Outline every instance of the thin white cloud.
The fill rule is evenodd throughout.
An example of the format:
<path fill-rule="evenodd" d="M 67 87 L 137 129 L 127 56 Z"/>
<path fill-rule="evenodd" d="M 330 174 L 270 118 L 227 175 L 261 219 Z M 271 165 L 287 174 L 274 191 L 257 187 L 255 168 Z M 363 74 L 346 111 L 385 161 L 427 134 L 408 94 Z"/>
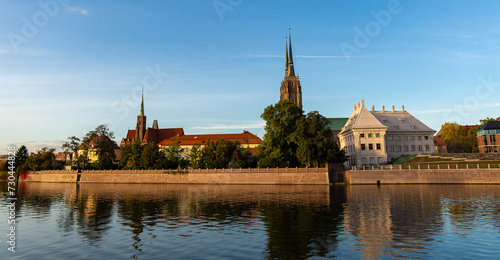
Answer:
<path fill-rule="evenodd" d="M 89 13 L 87 9 L 82 8 L 78 6 L 74 7 L 67 5 L 65 5 L 68 11 L 75 13 L 78 13 L 82 15 L 86 15 L 86 17 Z"/>
<path fill-rule="evenodd" d="M 369 55 L 350 56 L 346 56 L 338 55 L 340 56 L 334 55 L 294 55 L 294 57 L 303 58 L 323 59 L 335 59 L 354 58 L 369 58 L 374 57 Z M 283 55 L 246 55 L 244 57 L 266 58 L 285 58 L 285 56 Z"/>

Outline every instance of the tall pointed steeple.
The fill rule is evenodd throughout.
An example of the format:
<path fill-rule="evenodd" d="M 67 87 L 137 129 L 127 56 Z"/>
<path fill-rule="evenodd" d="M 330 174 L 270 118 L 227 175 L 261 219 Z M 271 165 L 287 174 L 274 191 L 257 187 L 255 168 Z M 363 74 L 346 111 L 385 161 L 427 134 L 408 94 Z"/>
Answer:
<path fill-rule="evenodd" d="M 145 89 L 142 89 L 142 93 L 141 102 L 140 112 L 139 116 L 144 116 L 144 105 L 143 90 Z"/>
<path fill-rule="evenodd" d="M 291 39 L 291 30 L 289 27 L 289 41 L 287 55 L 288 68 L 287 71 L 288 71 L 287 76 L 295 76 L 295 74 L 293 62 L 292 46 Z"/>
<path fill-rule="evenodd" d="M 289 59 L 288 52 L 288 43 L 286 40 L 286 59 L 285 68 L 285 72 L 288 72 Z M 287 75 L 287 73 L 284 74 Z"/>
<path fill-rule="evenodd" d="M 142 142 L 146 132 L 146 117 L 144 114 L 144 107 L 143 88 L 142 93 L 141 102 L 140 113 L 137 117 L 137 121 L 135 134 L 135 138 L 136 140 L 140 140 Z"/>
<path fill-rule="evenodd" d="M 291 40 L 291 32 L 289 27 L 289 32 L 288 41 L 286 41 L 286 61 L 285 76 L 281 84 L 280 93 L 280 100 L 288 99 L 293 101 L 298 107 L 302 108 L 302 95 L 300 82 L 299 77 L 295 75 L 294 67 L 293 62 L 292 45 Z"/>

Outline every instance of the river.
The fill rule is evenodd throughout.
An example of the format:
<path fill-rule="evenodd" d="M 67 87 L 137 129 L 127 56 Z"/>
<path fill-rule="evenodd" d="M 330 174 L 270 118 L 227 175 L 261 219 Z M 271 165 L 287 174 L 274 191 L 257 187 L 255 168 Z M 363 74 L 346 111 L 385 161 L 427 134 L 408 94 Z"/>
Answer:
<path fill-rule="evenodd" d="M 2 259 L 194 259 L 395 259 L 399 258 L 422 259 L 497 259 L 500 254 L 500 185 L 359 185 L 343 186 L 309 185 L 211 185 L 99 184 L 20 183 L 16 190 L 18 197 L 15 208 L 16 229 L 15 252 L 10 252 L 7 240 L 10 226 L 7 221 L 11 210 L 6 206 L 0 207 L 0 231 L 3 235 Z M 1 182 L 1 199 L 4 205 L 8 205 L 6 184 Z"/>

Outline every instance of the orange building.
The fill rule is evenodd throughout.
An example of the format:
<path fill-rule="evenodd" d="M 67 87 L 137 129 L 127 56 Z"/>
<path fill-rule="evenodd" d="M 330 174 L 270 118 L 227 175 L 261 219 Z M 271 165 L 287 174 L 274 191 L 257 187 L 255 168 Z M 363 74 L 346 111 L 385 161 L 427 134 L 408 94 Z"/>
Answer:
<path fill-rule="evenodd" d="M 485 124 L 478 130 L 477 134 L 477 138 L 479 153 L 500 153 L 500 146 L 497 142 L 497 140 L 500 140 L 500 121 L 490 121 Z"/>

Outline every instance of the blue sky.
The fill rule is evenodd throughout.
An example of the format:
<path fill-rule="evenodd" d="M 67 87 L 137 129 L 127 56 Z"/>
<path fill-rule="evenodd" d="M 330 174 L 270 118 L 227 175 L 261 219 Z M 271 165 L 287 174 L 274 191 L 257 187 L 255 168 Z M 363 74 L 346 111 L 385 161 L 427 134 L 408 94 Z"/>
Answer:
<path fill-rule="evenodd" d="M 145 111 L 149 127 L 156 118 L 161 128 L 184 127 L 186 133 L 236 133 L 248 130 L 262 137 L 264 132 L 260 116 L 265 107 L 278 101 L 280 84 L 284 74 L 285 36 L 291 26 L 295 67 L 301 78 L 304 111 L 318 111 L 326 117 L 349 117 L 356 102 L 365 99 L 366 107 L 397 106 L 405 105 L 406 110 L 437 131 L 444 122 L 456 121 L 462 124 L 477 124 L 481 118 L 500 116 L 500 14 L 500 1 L 320 1 L 199 0 L 195 1 L 106 1 L 49 0 L 29 1 L 0 0 L 0 109 L 0 154 L 6 153 L 8 145 L 27 145 L 31 150 L 45 146 L 58 148 L 70 135 L 81 137 L 101 123 L 109 123 L 118 143 L 128 130 L 134 128 L 139 109 L 141 87 L 145 86 Z"/>

